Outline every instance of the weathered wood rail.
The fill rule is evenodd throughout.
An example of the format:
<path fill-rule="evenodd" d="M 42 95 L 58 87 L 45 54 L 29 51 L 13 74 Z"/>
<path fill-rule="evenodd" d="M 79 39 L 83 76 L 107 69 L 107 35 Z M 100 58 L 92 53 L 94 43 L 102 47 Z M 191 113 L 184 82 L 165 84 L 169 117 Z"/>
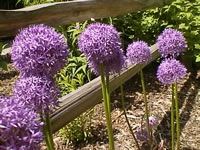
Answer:
<path fill-rule="evenodd" d="M 69 24 L 76 22 L 87 20 L 91 18 L 100 18 L 120 15 L 141 10 L 162 6 L 166 4 L 170 4 L 173 0 L 78 0 L 76 1 L 65 2 L 59 3 L 43 4 L 16 10 L 0 10 L 0 38 L 14 36 L 17 32 L 17 30 L 30 24 L 38 24 L 43 23 L 52 26 L 56 26 L 60 25 Z M 54 112 L 51 116 L 51 120 L 53 131 L 54 133 L 58 130 L 85 111 L 90 108 L 101 102 L 102 97 L 101 92 L 100 79 L 99 77 L 95 79 L 76 90 L 65 96 L 59 99 L 60 103 L 60 108 Z M 128 68 L 123 71 L 120 76 L 116 75 L 111 77 L 111 91 L 115 90 L 116 88 L 120 86 L 119 79 L 123 83 L 133 77 L 139 70 L 147 65 L 154 60 L 159 56 L 156 44 L 151 47 L 152 58 L 153 59 L 144 65 L 129 65 Z M 10 51 L 10 47 L 3 52 L 5 56 Z"/>
<path fill-rule="evenodd" d="M 41 23 L 52 26 L 57 26 L 65 24 L 69 24 L 73 23 L 87 20 L 91 18 L 96 18 L 94 19 L 112 16 L 117 16 L 119 15 L 146 9 L 162 6 L 169 3 L 173 0 L 77 0 L 73 1 L 54 3 L 37 5 L 21 9 L 15 10 L 0 10 L 0 38 L 14 36 L 20 28 L 24 27 L 30 24 L 37 24 Z"/>

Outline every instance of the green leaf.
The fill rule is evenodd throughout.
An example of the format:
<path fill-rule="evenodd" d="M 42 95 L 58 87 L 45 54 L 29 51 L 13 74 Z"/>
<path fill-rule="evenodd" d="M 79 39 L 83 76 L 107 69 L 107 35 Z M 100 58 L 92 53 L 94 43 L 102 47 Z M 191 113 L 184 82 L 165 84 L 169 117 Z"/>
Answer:
<path fill-rule="evenodd" d="M 200 44 L 194 44 L 194 45 L 196 49 L 200 49 Z"/>
<path fill-rule="evenodd" d="M 189 26 L 186 26 L 185 23 L 181 23 L 179 26 L 179 29 L 183 29 L 188 30 L 189 28 Z"/>
<path fill-rule="evenodd" d="M 3 61 L 0 61 L 0 66 L 3 70 L 8 71 L 7 63 Z"/>
<path fill-rule="evenodd" d="M 84 65 L 80 67 L 76 70 L 75 75 L 81 72 L 84 72 L 86 75 L 86 69 L 87 65 Z"/>
<path fill-rule="evenodd" d="M 191 31 L 191 34 L 196 36 L 197 35 L 199 34 L 197 30 L 193 31 Z"/>
<path fill-rule="evenodd" d="M 200 55 L 198 56 L 197 56 L 195 61 L 198 62 L 200 62 Z"/>

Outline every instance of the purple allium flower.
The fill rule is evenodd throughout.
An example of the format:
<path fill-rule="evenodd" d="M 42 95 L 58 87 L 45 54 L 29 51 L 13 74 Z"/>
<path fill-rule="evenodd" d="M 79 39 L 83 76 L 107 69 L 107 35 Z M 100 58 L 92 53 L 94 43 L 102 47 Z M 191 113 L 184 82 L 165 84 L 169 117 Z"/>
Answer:
<path fill-rule="evenodd" d="M 165 85 L 169 85 L 174 83 L 178 81 L 179 79 L 184 77 L 186 73 L 187 69 L 178 61 L 175 59 L 165 59 L 159 66 L 157 72 L 157 77 L 160 82 Z"/>
<path fill-rule="evenodd" d="M 126 53 L 129 62 L 131 62 L 133 64 L 142 64 L 148 62 L 152 57 L 150 52 L 150 48 L 148 46 L 146 42 L 142 41 L 136 41 L 138 42 L 133 42 L 133 43 L 128 45 L 127 51 L 127 55 Z"/>
<path fill-rule="evenodd" d="M 28 77 L 23 77 L 18 80 L 14 88 L 14 96 L 18 99 L 22 100 L 23 101 L 30 107 L 37 112 L 41 114 L 42 113 L 45 111 L 45 112 L 49 112 L 58 105 L 58 98 L 60 95 L 58 87 L 56 85 L 49 77 L 45 76 L 32 76 Z"/>
<path fill-rule="evenodd" d="M 98 75 L 100 71 L 99 69 L 99 65 L 102 64 L 104 65 L 105 73 L 108 74 L 117 73 L 121 71 L 121 70 L 125 65 L 125 59 L 121 46 L 120 37 L 118 33 L 115 28 L 111 25 L 102 24 L 98 23 L 94 23 L 89 25 L 88 26 L 78 39 L 78 45 L 81 52 L 83 52 L 87 59 L 89 66 L 94 72 L 94 73 Z"/>
<path fill-rule="evenodd" d="M 58 33 L 52 28 L 42 24 L 38 25 L 30 25 L 29 27 L 22 29 L 18 35 L 16 36 L 12 45 L 11 57 L 15 67 L 17 68 L 17 70 L 24 74 L 28 74 L 36 72 L 41 72 L 52 76 L 56 73 L 62 68 L 64 67 L 69 52 L 68 47 L 63 35 L 62 35 Z"/>
<path fill-rule="evenodd" d="M 166 57 L 170 56 L 174 57 L 178 56 L 183 52 L 184 52 L 187 47 L 187 44 L 183 35 L 180 31 L 174 29 L 168 28 L 170 29 L 166 29 L 161 33 L 162 34 L 158 36 L 157 43 L 159 50 L 160 53 L 162 57 Z"/>
<path fill-rule="evenodd" d="M 158 119 L 154 116 L 150 116 L 149 119 L 149 125 L 153 127 L 154 126 L 158 123 Z"/>
<path fill-rule="evenodd" d="M 37 150 L 41 149 L 39 144 L 43 141 L 43 135 L 41 131 L 43 123 L 39 122 L 39 118 L 35 112 L 25 106 L 22 102 L 15 99 L 11 98 L 0 97 L 0 149 L 3 150 Z"/>
<path fill-rule="evenodd" d="M 142 142 L 146 142 L 148 139 L 148 131 L 146 129 L 142 129 L 138 131 L 137 130 L 136 135 L 137 139 Z"/>

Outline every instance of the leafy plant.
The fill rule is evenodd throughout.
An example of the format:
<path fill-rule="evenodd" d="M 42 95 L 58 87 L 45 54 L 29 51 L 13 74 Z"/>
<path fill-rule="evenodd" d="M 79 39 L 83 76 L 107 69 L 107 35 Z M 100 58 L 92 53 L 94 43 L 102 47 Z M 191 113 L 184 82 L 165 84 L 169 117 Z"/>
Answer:
<path fill-rule="evenodd" d="M 86 22 L 80 23 L 78 22 L 71 25 L 65 26 L 67 25 L 63 26 L 58 26 L 60 27 L 56 28 L 58 32 L 60 32 L 65 35 L 65 36 L 67 39 L 69 48 L 71 53 L 70 52 L 71 57 L 76 56 L 76 57 L 81 55 L 80 51 L 78 49 L 77 45 L 77 41 L 79 36 L 83 31 L 85 29 L 89 22 L 88 21 L 84 21 Z"/>
<path fill-rule="evenodd" d="M 62 139 L 68 143 L 77 144 L 84 141 L 88 140 L 88 138 L 92 137 L 91 130 L 91 121 L 90 117 L 93 112 L 93 109 L 90 110 L 84 113 L 71 122 L 61 129 L 59 130 L 58 135 L 62 137 Z"/>
<path fill-rule="evenodd" d="M 63 95 L 64 95 L 74 90 L 88 82 L 93 78 L 93 75 L 91 71 L 88 67 L 86 60 L 86 58 L 81 55 L 82 56 L 76 57 L 72 57 L 68 59 L 68 63 L 65 68 L 60 71 L 61 72 L 57 74 L 57 82 L 61 90 Z M 91 137 L 90 128 L 91 128 L 90 121 L 90 116 L 92 113 L 93 108 L 92 110 L 82 114 L 74 120 L 67 124 L 64 128 L 60 129 L 58 134 L 63 138 L 63 140 L 69 143 L 77 144 L 78 142 L 85 141 L 90 137 Z"/>
<path fill-rule="evenodd" d="M 0 56 L 0 68 L 1 68 L 6 71 L 8 70 L 8 67 L 7 67 L 7 62 L 3 60 L 2 61 Z M 0 43 L 0 54 L 2 53 L 2 50 L 5 48 L 6 44 Z M 0 55 L 1 56 L 1 55 Z"/>
<path fill-rule="evenodd" d="M 56 79 L 59 86 L 61 90 L 63 95 L 64 95 L 74 90 L 88 82 L 92 79 L 93 75 L 91 71 L 88 67 L 87 63 L 86 58 L 81 55 L 82 56 L 76 57 L 72 57 L 68 59 L 68 63 L 65 68 L 60 71 L 57 75 Z"/>
<path fill-rule="evenodd" d="M 179 0 L 175 0 L 171 5 L 165 6 L 161 8 L 150 9 L 145 11 L 141 11 L 134 13 L 130 13 L 126 15 L 122 16 L 114 17 L 112 18 L 112 22 L 117 29 L 121 35 L 122 40 L 125 49 L 129 43 L 130 43 L 134 40 L 144 40 L 150 45 L 154 44 L 158 35 L 166 28 L 172 28 L 177 29 L 183 33 L 188 43 L 188 50 L 183 57 L 189 57 L 196 64 L 200 64 L 200 46 L 199 42 L 200 36 L 199 32 L 200 30 L 200 1 L 196 0 L 184 0 L 186 1 Z M 107 22 L 109 22 L 110 18 L 107 18 Z"/>
<path fill-rule="evenodd" d="M 68 64 L 57 74 L 56 79 L 57 83 L 61 89 L 62 95 L 66 95 L 67 94 L 88 82 L 94 78 L 94 76 L 92 72 L 89 68 L 86 59 L 80 52 L 77 47 L 77 41 L 78 37 L 82 32 L 85 28 L 88 23 L 88 21 L 86 21 L 82 23 L 77 23 L 67 26 L 61 26 L 57 28 L 57 31 L 62 32 L 60 33 L 64 34 L 68 41 L 68 45 L 70 49 L 70 57 L 68 60 Z M 62 139 L 68 143 L 77 144 L 78 142 L 85 141 L 91 136 L 90 130 L 91 126 L 90 117 L 93 111 L 93 109 L 89 111 L 85 113 L 84 113 L 68 124 L 63 128 L 59 130 L 58 134 L 62 137 Z"/>

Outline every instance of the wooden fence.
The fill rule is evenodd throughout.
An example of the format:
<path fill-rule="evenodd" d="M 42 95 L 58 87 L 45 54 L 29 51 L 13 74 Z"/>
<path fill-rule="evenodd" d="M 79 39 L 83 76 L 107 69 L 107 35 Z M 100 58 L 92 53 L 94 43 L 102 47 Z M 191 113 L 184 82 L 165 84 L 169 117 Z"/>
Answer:
<path fill-rule="evenodd" d="M 69 24 L 76 22 L 87 20 L 91 18 L 96 18 L 94 19 L 105 17 L 115 16 L 146 9 L 162 6 L 166 4 L 170 4 L 173 0 L 76 0 L 78 1 L 63 2 L 59 3 L 43 4 L 25 8 L 16 10 L 0 10 L 0 38 L 9 37 L 14 36 L 20 28 L 25 27 L 30 24 L 38 24 L 42 23 L 47 25 L 54 26 Z M 51 116 L 51 120 L 53 132 L 55 132 L 64 126 L 69 122 L 90 108 L 101 102 L 102 97 L 101 92 L 100 79 L 99 77 L 95 79 L 76 90 L 65 96 L 59 99 L 60 103 L 60 108 L 54 112 Z M 112 76 L 110 85 L 112 91 L 120 86 L 119 79 L 123 83 L 130 79 L 132 77 L 141 69 L 151 62 L 144 65 L 131 65 L 126 69 L 122 72 L 120 76 L 116 75 Z M 151 48 L 152 57 L 152 61 L 156 59 L 159 55 L 157 51 L 157 46 L 153 45 Z M 9 53 L 10 47 L 3 52 L 5 54 Z"/>

